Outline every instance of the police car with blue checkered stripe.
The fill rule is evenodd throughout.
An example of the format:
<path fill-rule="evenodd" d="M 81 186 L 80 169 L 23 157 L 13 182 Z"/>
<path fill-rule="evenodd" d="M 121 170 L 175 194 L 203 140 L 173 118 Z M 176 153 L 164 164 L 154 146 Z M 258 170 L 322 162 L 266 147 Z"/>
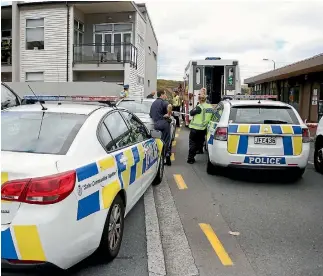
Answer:
<path fill-rule="evenodd" d="M 151 184 L 159 184 L 162 180 L 164 168 L 163 156 L 163 144 L 157 131 L 148 132 L 144 124 L 132 113 L 124 109 L 118 109 L 99 102 L 111 101 L 111 97 L 87 97 L 27 96 L 24 100 L 35 103 L 15 107 L 2 111 L 1 176 L 1 257 L 3 266 L 46 265 L 50 264 L 62 269 L 67 269 L 93 253 L 98 254 L 109 262 L 117 256 L 122 239 L 125 217 Z"/>
<path fill-rule="evenodd" d="M 292 106 L 282 102 L 268 100 L 264 97 L 259 96 L 257 100 L 243 100 L 239 99 L 231 100 L 225 100 L 219 103 L 208 126 L 207 135 L 207 143 L 208 155 L 207 172 L 210 174 L 217 174 L 220 169 L 224 167 L 253 169 L 282 170 L 291 171 L 290 178 L 296 179 L 302 176 L 307 165 L 310 151 L 310 140 L 309 131 L 296 110 Z M 242 96 L 235 98 L 244 98 Z"/>

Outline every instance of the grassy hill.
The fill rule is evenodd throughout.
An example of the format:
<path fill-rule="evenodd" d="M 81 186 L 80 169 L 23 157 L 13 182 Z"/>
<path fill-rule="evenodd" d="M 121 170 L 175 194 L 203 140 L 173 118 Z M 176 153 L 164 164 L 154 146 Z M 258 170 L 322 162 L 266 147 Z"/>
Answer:
<path fill-rule="evenodd" d="M 170 89 L 177 88 L 179 84 L 180 83 L 182 82 L 180 81 L 169 80 L 161 79 L 157 79 L 157 90 L 161 89 L 172 88 Z"/>

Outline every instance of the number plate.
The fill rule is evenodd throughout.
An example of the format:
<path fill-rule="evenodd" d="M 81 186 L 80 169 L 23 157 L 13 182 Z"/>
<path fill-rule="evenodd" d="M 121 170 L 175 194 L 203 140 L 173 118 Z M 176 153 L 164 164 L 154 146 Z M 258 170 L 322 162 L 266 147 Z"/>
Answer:
<path fill-rule="evenodd" d="M 272 145 L 276 145 L 276 137 L 255 137 L 254 140 L 254 144 Z"/>

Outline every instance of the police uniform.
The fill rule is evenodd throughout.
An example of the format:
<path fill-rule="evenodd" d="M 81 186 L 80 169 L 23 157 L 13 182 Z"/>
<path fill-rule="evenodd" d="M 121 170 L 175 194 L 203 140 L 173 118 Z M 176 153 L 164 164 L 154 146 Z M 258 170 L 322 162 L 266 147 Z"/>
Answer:
<path fill-rule="evenodd" d="M 123 98 L 127 98 L 129 95 L 129 90 L 128 92 L 129 86 L 130 85 L 124 85 L 124 90 L 120 92 L 120 97 Z"/>
<path fill-rule="evenodd" d="M 180 111 L 180 99 L 179 95 L 176 95 L 173 100 L 173 111 L 181 112 Z M 174 116 L 176 120 L 176 126 L 179 127 L 179 116 Z"/>
<path fill-rule="evenodd" d="M 150 111 L 150 117 L 153 119 L 154 123 L 154 128 L 162 132 L 162 139 L 164 143 L 165 147 L 165 155 L 167 163 L 165 164 L 170 165 L 171 146 L 171 142 L 170 123 L 164 117 L 168 112 L 167 110 L 168 106 L 168 102 L 160 98 L 157 98 L 152 104 Z"/>
<path fill-rule="evenodd" d="M 197 152 L 203 148 L 206 132 L 207 127 L 212 117 L 213 112 L 213 108 L 211 104 L 205 103 L 200 104 L 193 109 L 190 114 L 193 118 L 190 123 L 189 128 L 190 128 L 189 141 L 189 151 L 188 158 L 187 162 L 191 164 L 195 163 L 195 156 Z"/>

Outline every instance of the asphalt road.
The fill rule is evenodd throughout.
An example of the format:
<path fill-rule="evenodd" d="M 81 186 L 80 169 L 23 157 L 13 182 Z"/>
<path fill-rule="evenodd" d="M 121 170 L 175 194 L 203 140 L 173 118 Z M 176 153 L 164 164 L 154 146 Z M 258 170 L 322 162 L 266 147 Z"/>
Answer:
<path fill-rule="evenodd" d="M 193 166 L 186 163 L 188 144 L 188 130 L 183 128 L 179 131 L 173 151 L 175 159 L 172 166 L 166 168 L 163 182 L 145 195 L 145 200 L 142 198 L 126 218 L 124 237 L 119 256 L 110 264 L 100 263 L 93 257 L 84 261 L 69 271 L 71 276 L 99 276 L 103 275 L 124 276 L 265 276 L 323 276 L 323 176 L 315 172 L 312 164 L 309 165 L 302 179 L 295 183 L 282 183 L 280 174 L 250 173 L 245 172 L 227 171 L 220 176 L 211 176 L 206 174 L 206 154 L 196 156 L 197 161 Z M 22 273 L 10 274 L 5 273 L 1 275 L 27 275 Z M 310 163 L 314 160 L 311 154 Z M 149 226 L 146 230 L 147 222 Z"/>
<path fill-rule="evenodd" d="M 312 164 L 309 165 L 302 179 L 295 183 L 282 183 L 281 174 L 267 174 L 262 172 L 257 175 L 253 173 L 230 171 L 226 171 L 220 176 L 211 176 L 206 173 L 206 154 L 197 156 L 197 161 L 193 166 L 185 163 L 187 157 L 188 133 L 187 129 L 182 129 L 177 140 L 174 163 L 166 175 L 190 245 L 194 259 L 200 275 L 243 275 L 250 276 L 254 275 L 265 276 L 323 276 L 323 176 L 315 172 Z M 202 235 L 198 223 L 205 223 L 210 224 L 234 265 L 223 265 L 207 239 Z M 173 174 L 181 174 L 188 189 L 180 189 L 173 178 Z M 231 235 L 228 231 L 237 232 L 238 236 Z"/>

